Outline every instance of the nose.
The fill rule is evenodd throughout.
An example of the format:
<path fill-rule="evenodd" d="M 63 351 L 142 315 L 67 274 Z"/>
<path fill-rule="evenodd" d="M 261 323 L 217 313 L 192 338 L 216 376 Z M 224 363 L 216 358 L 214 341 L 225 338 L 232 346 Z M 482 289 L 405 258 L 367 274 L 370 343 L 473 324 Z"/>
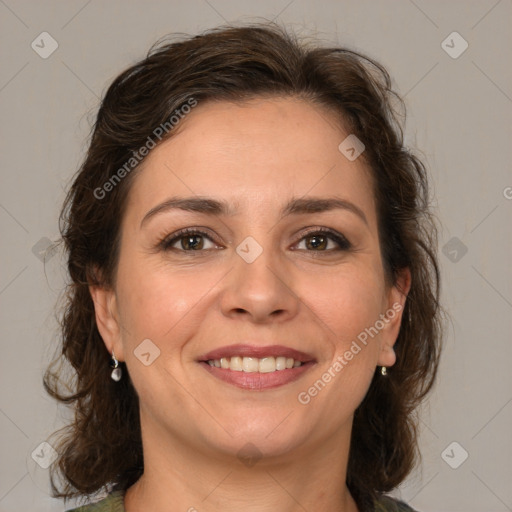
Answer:
<path fill-rule="evenodd" d="M 227 277 L 221 300 L 221 308 L 224 315 L 228 317 L 245 316 L 253 323 L 272 323 L 277 321 L 282 322 L 292 319 L 298 312 L 300 305 L 300 300 L 297 293 L 293 288 L 293 280 L 287 264 L 271 248 L 265 248 L 262 252 L 254 261 L 246 260 L 237 253 L 233 254 L 234 267 Z"/>

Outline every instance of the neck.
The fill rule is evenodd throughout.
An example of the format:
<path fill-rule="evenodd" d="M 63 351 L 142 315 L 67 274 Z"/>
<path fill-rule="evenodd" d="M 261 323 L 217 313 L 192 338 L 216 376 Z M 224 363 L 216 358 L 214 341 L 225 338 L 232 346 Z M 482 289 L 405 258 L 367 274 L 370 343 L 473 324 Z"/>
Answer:
<path fill-rule="evenodd" d="M 297 449 L 277 457 L 256 457 L 252 461 L 239 459 L 236 455 L 226 455 L 199 450 L 182 439 L 170 438 L 169 431 L 165 434 L 153 424 L 143 428 L 144 464 L 144 475 L 126 492 L 125 501 L 126 512 L 141 512 L 145 510 L 156 512 L 184 511 L 191 512 L 237 511 L 260 512 L 274 510 L 285 512 L 313 511 L 320 512 L 358 512 L 358 508 L 345 483 L 350 439 L 350 428 L 342 429 L 330 441 L 323 440 L 315 446 L 304 443 Z M 161 439 L 168 439 L 164 447 Z"/>

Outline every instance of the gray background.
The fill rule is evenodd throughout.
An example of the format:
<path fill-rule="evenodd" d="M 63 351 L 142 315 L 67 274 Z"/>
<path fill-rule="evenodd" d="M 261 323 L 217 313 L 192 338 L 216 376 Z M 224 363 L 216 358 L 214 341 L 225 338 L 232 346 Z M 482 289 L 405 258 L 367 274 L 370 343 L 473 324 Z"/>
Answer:
<path fill-rule="evenodd" d="M 58 234 L 57 219 L 64 192 L 84 153 L 86 137 L 101 95 L 115 76 L 146 53 L 152 43 L 168 32 L 196 33 L 219 24 L 253 20 L 255 16 L 279 20 L 301 32 L 366 52 L 382 62 L 389 70 L 408 107 L 407 140 L 425 159 L 434 179 L 437 212 L 442 224 L 439 251 L 443 274 L 443 301 L 451 316 L 438 384 L 422 414 L 421 430 L 422 465 L 395 494 L 422 512 L 499 512 L 512 510 L 512 397 L 511 346 L 512 281 L 510 272 L 512 191 L 511 158 L 512 80 L 511 60 L 512 8 L 511 0 L 451 1 L 400 0 L 360 1 L 265 0 L 260 2 L 223 0 L 159 1 L 28 1 L 0 0 L 0 43 L 1 164 L 0 215 L 1 239 L 0 291 L 1 338 L 0 379 L 0 512 L 63 511 L 64 502 L 48 497 L 48 471 L 36 464 L 30 454 L 45 453 L 40 444 L 65 422 L 66 412 L 46 396 L 40 380 L 56 346 L 57 326 L 52 312 L 65 278 L 62 255 L 49 249 L 45 266 L 41 260 L 44 250 Z M 58 49 L 44 60 L 30 45 L 45 30 L 58 42 Z M 456 30 L 470 45 L 458 58 L 452 58 L 440 43 Z M 452 52 L 462 49 L 461 39 L 447 39 Z"/>

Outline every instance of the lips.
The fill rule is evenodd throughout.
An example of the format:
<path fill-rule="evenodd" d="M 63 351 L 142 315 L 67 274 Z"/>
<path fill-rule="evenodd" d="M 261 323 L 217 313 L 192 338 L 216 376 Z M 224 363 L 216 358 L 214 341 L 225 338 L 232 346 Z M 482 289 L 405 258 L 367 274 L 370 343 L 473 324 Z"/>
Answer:
<path fill-rule="evenodd" d="M 287 347 L 279 345 L 263 346 L 259 346 L 243 344 L 236 344 L 215 349 L 197 358 L 199 362 L 206 362 L 210 360 L 219 360 L 223 358 L 228 358 L 236 356 L 242 357 L 251 357 L 260 359 L 267 357 L 279 357 L 292 358 L 303 363 L 311 362 L 315 362 L 315 358 L 310 354 Z"/>
<path fill-rule="evenodd" d="M 312 355 L 295 349 L 279 345 L 261 346 L 239 344 L 222 347 L 211 351 L 201 356 L 198 361 L 203 368 L 212 376 L 227 383 L 246 390 L 254 390 L 261 391 L 282 386 L 298 379 L 305 373 L 315 366 L 316 361 Z"/>

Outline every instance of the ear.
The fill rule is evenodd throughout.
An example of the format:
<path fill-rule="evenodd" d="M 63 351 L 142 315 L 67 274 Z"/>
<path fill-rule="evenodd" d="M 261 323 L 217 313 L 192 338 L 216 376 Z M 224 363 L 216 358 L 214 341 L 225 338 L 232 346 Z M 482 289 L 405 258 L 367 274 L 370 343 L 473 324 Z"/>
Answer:
<path fill-rule="evenodd" d="M 393 347 L 396 342 L 399 333 L 404 309 L 407 296 L 411 286 L 411 274 L 409 268 L 405 268 L 400 271 L 396 282 L 389 290 L 386 301 L 384 302 L 385 312 L 381 316 L 384 326 L 381 332 L 380 339 L 381 343 L 378 361 L 378 365 L 388 367 L 394 365 L 396 361 L 396 355 Z"/>
<path fill-rule="evenodd" d="M 123 348 L 120 334 L 121 332 L 118 314 L 117 304 L 115 292 L 111 289 L 100 284 L 90 284 L 89 289 L 94 305 L 96 323 L 101 336 L 110 355 L 113 350 L 117 359 L 123 362 L 124 358 Z"/>

